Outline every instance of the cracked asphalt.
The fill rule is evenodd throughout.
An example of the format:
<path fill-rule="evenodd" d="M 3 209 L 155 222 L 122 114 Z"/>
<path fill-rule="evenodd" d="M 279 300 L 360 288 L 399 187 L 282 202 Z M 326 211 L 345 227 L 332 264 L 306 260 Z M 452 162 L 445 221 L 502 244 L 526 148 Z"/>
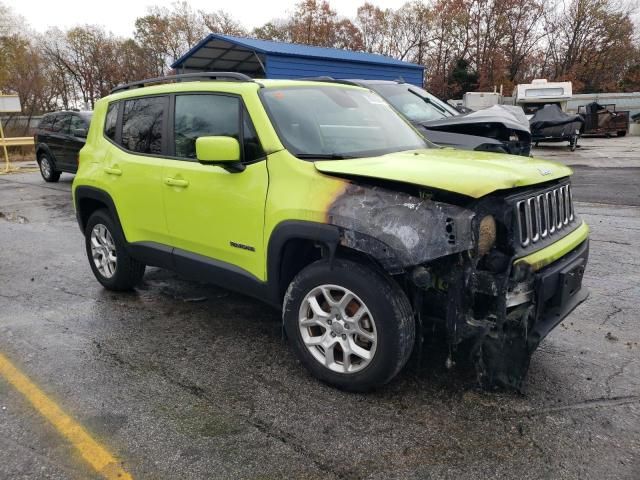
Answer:
<path fill-rule="evenodd" d="M 70 200 L 71 175 L 63 175 L 58 184 L 45 184 L 37 172 L 0 176 L 0 351 L 117 458 L 124 469 L 137 479 L 276 479 L 440 479 L 514 478 L 529 479 L 639 479 L 640 471 L 640 137 L 620 139 L 583 139 L 576 153 L 558 145 L 538 148 L 534 154 L 572 165 L 577 209 L 592 228 L 590 261 L 584 280 L 592 295 L 543 342 L 533 358 L 525 395 L 479 392 L 467 367 L 444 368 L 446 356 L 435 339 L 428 342 L 421 365 L 412 364 L 384 389 L 368 395 L 343 393 L 316 382 L 298 363 L 281 335 L 278 313 L 249 298 L 214 287 L 187 281 L 167 271 L 148 268 L 144 283 L 135 293 L 116 294 L 105 291 L 91 275 Z M 87 466 L 75 449 L 0 375 L 0 478 L 77 479 L 102 478 Z"/>

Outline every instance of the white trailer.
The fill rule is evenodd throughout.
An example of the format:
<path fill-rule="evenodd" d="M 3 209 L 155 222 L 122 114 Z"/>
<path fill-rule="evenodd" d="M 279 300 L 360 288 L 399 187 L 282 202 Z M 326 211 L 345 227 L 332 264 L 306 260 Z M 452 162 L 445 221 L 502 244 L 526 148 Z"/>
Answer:
<path fill-rule="evenodd" d="M 514 97 L 515 105 L 521 106 L 528 117 L 532 116 L 537 110 L 548 104 L 555 104 L 559 106 L 562 111 L 567 111 L 567 103 L 572 97 L 572 82 L 549 82 L 545 79 L 535 79 L 529 84 L 518 84 L 514 90 Z"/>

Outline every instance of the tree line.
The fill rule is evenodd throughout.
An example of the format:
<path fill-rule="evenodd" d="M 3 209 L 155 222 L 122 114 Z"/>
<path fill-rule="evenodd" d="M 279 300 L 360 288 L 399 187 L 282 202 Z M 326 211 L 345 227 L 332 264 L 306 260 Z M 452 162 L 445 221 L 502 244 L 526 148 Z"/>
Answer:
<path fill-rule="evenodd" d="M 300 0 L 286 17 L 271 20 L 259 27 L 249 30 L 226 12 L 195 10 L 185 1 L 173 3 L 171 7 L 150 7 L 145 15 L 136 19 L 133 36 L 122 38 L 97 25 L 77 26 L 67 30 L 55 28 L 39 34 L 32 32 L 25 21 L 0 2 L 0 92 L 20 93 L 24 114 L 32 115 L 61 108 L 93 108 L 94 102 L 120 83 L 168 74 L 170 64 L 210 32 L 377 53 L 425 65 L 425 87 L 442 98 L 459 98 L 465 91 L 488 90 L 501 86 L 509 94 L 515 85 L 537 78 L 572 81 L 576 92 L 640 91 L 640 48 L 632 17 L 632 5 L 621 0 L 413 0 L 396 9 L 383 9 L 365 1 L 354 18 L 341 18 L 326 0 Z"/>

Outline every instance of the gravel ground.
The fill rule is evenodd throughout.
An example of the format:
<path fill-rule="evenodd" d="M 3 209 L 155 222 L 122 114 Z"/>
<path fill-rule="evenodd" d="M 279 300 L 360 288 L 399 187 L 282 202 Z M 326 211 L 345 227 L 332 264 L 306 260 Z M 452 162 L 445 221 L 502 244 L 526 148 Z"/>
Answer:
<path fill-rule="evenodd" d="M 113 294 L 102 289 L 91 274 L 70 201 L 71 176 L 64 174 L 58 184 L 45 184 L 36 172 L 0 176 L 0 351 L 121 461 L 125 469 L 138 479 L 276 478 L 463 479 L 491 478 L 640 479 L 640 292 L 640 138 L 584 139 L 576 153 L 560 146 L 540 147 L 534 154 L 574 166 L 576 207 L 592 228 L 591 258 L 584 280 L 592 295 L 543 342 L 533 359 L 525 395 L 481 392 L 475 386 L 472 373 L 459 366 L 449 371 L 444 368 L 446 352 L 430 341 L 421 366 L 413 364 L 383 390 L 367 395 L 343 393 L 315 382 L 298 363 L 280 333 L 279 314 L 250 299 L 219 288 L 188 282 L 164 270 L 149 269 L 142 287 L 133 294 Z M 0 375 L 0 478 L 98 478 L 70 445 Z"/>

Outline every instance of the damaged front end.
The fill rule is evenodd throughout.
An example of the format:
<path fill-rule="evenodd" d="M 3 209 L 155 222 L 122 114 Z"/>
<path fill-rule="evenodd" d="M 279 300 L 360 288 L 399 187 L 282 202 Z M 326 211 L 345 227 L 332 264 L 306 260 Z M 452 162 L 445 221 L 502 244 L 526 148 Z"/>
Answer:
<path fill-rule="evenodd" d="M 340 227 L 340 245 L 365 252 L 376 258 L 382 267 L 402 280 L 414 302 L 418 323 L 436 322 L 444 326 L 452 350 L 464 342 L 469 344 L 479 383 L 486 388 L 498 387 L 521 390 L 532 355 L 542 339 L 588 296 L 581 284 L 588 257 L 588 229 L 574 213 L 569 182 L 565 179 L 540 186 L 493 194 L 478 200 L 452 198 L 443 192 L 398 192 L 375 186 L 350 185 L 335 201 L 328 212 L 327 222 Z"/>

